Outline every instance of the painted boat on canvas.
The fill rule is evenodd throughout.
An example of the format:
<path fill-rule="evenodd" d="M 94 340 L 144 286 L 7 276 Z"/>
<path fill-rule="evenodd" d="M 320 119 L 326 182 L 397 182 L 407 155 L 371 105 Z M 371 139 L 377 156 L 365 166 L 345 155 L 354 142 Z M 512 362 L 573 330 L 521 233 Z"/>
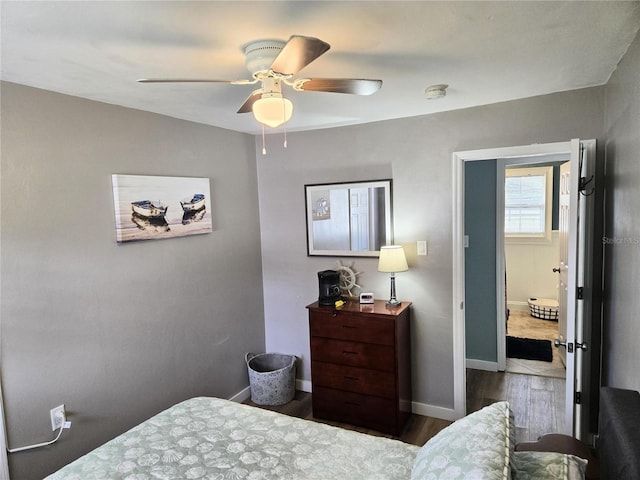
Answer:
<path fill-rule="evenodd" d="M 132 202 L 131 205 L 133 212 L 143 217 L 150 218 L 160 217 L 164 217 L 169 206 L 162 205 L 159 201 L 154 201 L 144 200 L 142 201 Z"/>
<path fill-rule="evenodd" d="M 185 225 L 192 223 L 201 221 L 203 219 L 207 212 L 206 208 L 202 207 L 201 209 L 194 211 L 186 211 L 183 213 L 182 224 Z"/>
<path fill-rule="evenodd" d="M 205 207 L 205 194 L 194 194 L 192 198 L 181 201 L 181 205 L 184 212 L 197 211 Z"/>
<path fill-rule="evenodd" d="M 137 214 L 133 212 L 131 219 L 134 224 L 140 229 L 148 232 L 159 233 L 170 231 L 170 227 L 167 222 L 164 216 L 160 217 L 144 217 Z"/>

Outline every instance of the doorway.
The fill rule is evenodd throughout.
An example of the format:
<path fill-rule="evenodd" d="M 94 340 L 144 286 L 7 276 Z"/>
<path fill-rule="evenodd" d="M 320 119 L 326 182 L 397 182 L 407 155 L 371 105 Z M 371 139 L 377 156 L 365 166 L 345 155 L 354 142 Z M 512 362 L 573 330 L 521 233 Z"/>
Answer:
<path fill-rule="evenodd" d="M 463 168 L 465 179 L 463 183 L 464 275 L 465 353 L 465 366 L 487 371 L 506 371 L 506 340 L 509 324 L 515 329 L 528 327 L 515 321 L 520 316 L 516 310 L 529 314 L 529 298 L 538 297 L 542 300 L 557 302 L 558 275 L 552 271 L 558 266 L 559 256 L 558 234 L 553 232 L 553 166 L 566 162 L 568 155 L 555 153 L 465 161 Z M 534 321 L 530 321 L 531 330 L 544 330 L 541 336 L 509 339 L 511 357 L 522 353 L 537 353 L 537 343 L 544 343 L 543 354 L 553 357 L 552 343 L 558 335 L 550 332 L 557 324 L 550 321 Z M 505 188 L 510 178 L 523 183 L 539 182 L 543 191 L 543 199 L 517 198 L 514 192 Z M 526 191 L 524 197 L 532 197 Z"/>
<path fill-rule="evenodd" d="M 497 215 L 503 214 L 504 235 L 505 289 L 507 315 L 505 340 L 507 344 L 505 372 L 566 379 L 565 363 L 560 351 L 553 346 L 555 340 L 559 338 L 559 276 L 560 238 L 559 231 L 560 165 L 567 162 L 570 158 L 567 154 L 500 160 L 504 165 L 504 177 L 497 179 L 504 184 L 504 190 L 498 204 L 502 210 L 497 210 Z"/>
<path fill-rule="evenodd" d="M 565 394 L 566 403 L 565 416 L 566 420 L 564 433 L 573 434 L 580 438 L 585 431 L 583 421 L 590 405 L 580 402 L 576 392 L 587 385 L 590 368 L 586 364 L 590 355 L 585 354 L 592 326 L 583 322 L 591 316 L 585 313 L 591 306 L 591 297 L 579 297 L 583 291 L 590 292 L 593 279 L 585 270 L 584 259 L 590 249 L 582 247 L 590 242 L 593 246 L 593 238 L 589 239 L 589 227 L 592 235 L 593 222 L 589 215 L 581 216 L 582 221 L 578 222 L 578 211 L 589 210 L 592 200 L 579 199 L 582 186 L 579 182 L 595 170 L 595 140 L 582 142 L 576 138 L 568 142 L 457 152 L 453 153 L 453 223 L 452 227 L 453 247 L 453 345 L 454 383 L 454 413 L 458 418 L 466 414 L 466 360 L 465 327 L 466 300 L 465 293 L 464 168 L 466 162 L 480 160 L 525 158 L 529 160 L 543 155 L 570 154 L 571 181 L 566 183 L 571 208 L 566 211 L 570 213 L 568 225 L 574 226 L 568 231 L 568 258 L 573 260 L 562 268 L 565 274 L 569 273 L 562 295 L 566 309 L 567 327 L 566 337 L 558 344 L 567 350 L 567 378 Z M 498 324 L 491 327 L 498 334 L 494 337 L 497 351 L 497 370 L 505 370 L 505 344 L 497 340 L 504 337 L 506 329 L 504 259 L 503 255 L 504 243 L 501 235 L 496 235 L 496 262 L 502 275 L 495 275 L 496 293 L 495 304 L 497 308 Z M 577 287 L 584 282 L 588 285 L 583 289 Z M 497 231 L 502 233 L 504 226 L 500 225 Z"/>

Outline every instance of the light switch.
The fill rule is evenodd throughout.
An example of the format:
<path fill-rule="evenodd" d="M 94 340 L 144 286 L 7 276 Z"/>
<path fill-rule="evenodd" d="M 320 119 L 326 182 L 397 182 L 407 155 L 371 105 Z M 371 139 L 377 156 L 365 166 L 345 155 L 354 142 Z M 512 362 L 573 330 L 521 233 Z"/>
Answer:
<path fill-rule="evenodd" d="M 469 246 L 469 237 L 468 235 L 464 235 L 464 248 L 468 248 Z"/>
<path fill-rule="evenodd" d="M 427 254 L 427 244 L 426 240 L 417 241 L 417 255 L 422 256 L 426 256 Z"/>

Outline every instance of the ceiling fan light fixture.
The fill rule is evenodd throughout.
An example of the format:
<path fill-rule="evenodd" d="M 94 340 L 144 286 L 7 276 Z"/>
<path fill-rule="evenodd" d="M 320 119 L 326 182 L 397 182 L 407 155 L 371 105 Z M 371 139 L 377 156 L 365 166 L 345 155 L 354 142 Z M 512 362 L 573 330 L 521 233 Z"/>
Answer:
<path fill-rule="evenodd" d="M 265 72 L 269 70 L 272 63 L 285 46 L 286 42 L 279 40 L 258 40 L 250 43 L 245 46 L 245 63 L 248 70 L 254 75 L 258 72 Z"/>
<path fill-rule="evenodd" d="M 282 84 L 292 88 L 296 91 L 324 92 L 357 95 L 370 95 L 380 89 L 383 80 L 355 78 L 314 78 L 292 79 L 295 75 L 329 50 L 331 45 L 317 38 L 300 35 L 292 35 L 286 42 L 281 40 L 259 40 L 248 43 L 244 47 L 246 66 L 252 75 L 252 79 L 228 80 L 201 78 L 173 78 L 141 79 L 137 81 L 144 83 L 224 83 L 234 85 L 249 85 L 260 84 L 260 88 L 254 89 L 237 111 L 238 115 L 253 112 L 255 118 L 262 126 L 262 131 L 264 136 L 264 126 L 275 128 L 289 121 L 292 117 L 293 107 L 292 101 L 282 96 Z M 285 130 L 285 147 L 286 145 L 286 128 Z"/>
<path fill-rule="evenodd" d="M 254 102 L 252 107 L 252 111 L 256 120 L 264 125 L 275 128 L 287 122 L 291 119 L 293 110 L 293 104 L 289 99 L 285 98 L 279 93 L 264 93 L 262 97 Z"/>

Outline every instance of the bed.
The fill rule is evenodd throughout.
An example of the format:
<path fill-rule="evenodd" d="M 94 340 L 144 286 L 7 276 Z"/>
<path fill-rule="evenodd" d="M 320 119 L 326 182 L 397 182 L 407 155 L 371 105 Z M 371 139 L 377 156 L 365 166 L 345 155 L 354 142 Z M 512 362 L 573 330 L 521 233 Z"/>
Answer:
<path fill-rule="evenodd" d="M 507 402 L 497 402 L 454 423 L 437 434 L 422 447 L 411 445 L 392 439 L 373 436 L 217 398 L 197 397 L 180 403 L 160 413 L 50 475 L 47 480 L 123 479 L 132 480 L 170 479 L 325 480 L 347 479 L 352 480 L 416 480 L 472 478 L 493 479 L 517 478 L 522 480 L 583 478 L 585 461 L 571 455 L 545 452 L 514 452 L 514 435 L 513 416 Z"/>

